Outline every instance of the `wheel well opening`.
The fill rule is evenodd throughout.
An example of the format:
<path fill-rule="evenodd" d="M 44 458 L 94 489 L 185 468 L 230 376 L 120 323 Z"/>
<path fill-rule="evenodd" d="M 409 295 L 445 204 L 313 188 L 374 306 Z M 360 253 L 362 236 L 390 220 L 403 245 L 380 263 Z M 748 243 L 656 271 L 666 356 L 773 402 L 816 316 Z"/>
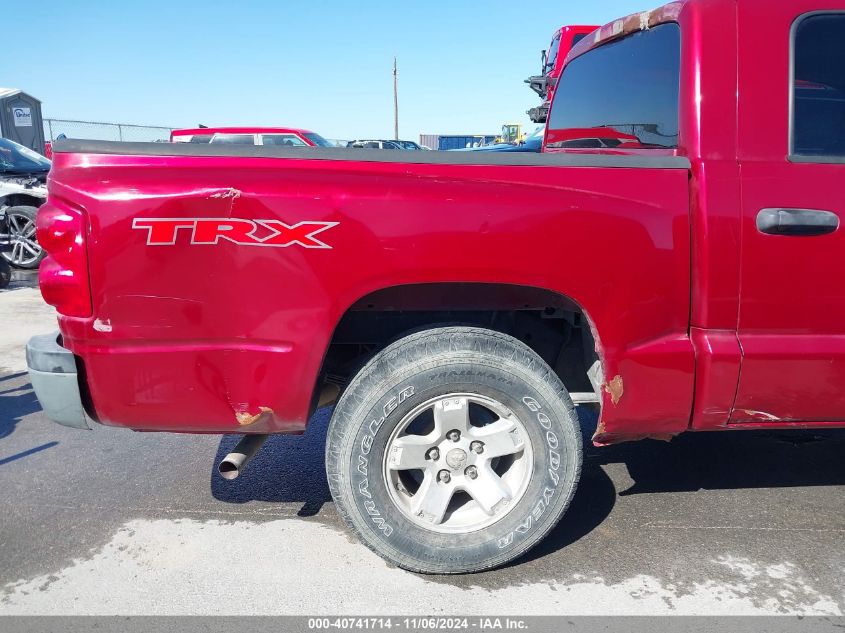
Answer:
<path fill-rule="evenodd" d="M 399 286 L 378 291 L 363 297 L 349 308 L 338 323 L 326 352 L 316 387 L 313 408 L 327 404 L 331 401 L 325 394 L 339 394 L 364 364 L 393 341 L 414 331 L 449 325 L 466 325 L 486 328 L 513 336 L 535 351 L 557 374 L 575 400 L 587 403 L 599 400 L 597 396 L 601 379 L 600 358 L 592 326 L 586 313 L 569 297 L 544 289 L 503 284 L 442 283 Z"/>
<path fill-rule="evenodd" d="M 0 198 L 0 208 L 7 208 L 17 206 L 32 206 L 37 208 L 44 203 L 44 199 L 29 195 L 16 193 L 17 194 L 10 194 Z"/>

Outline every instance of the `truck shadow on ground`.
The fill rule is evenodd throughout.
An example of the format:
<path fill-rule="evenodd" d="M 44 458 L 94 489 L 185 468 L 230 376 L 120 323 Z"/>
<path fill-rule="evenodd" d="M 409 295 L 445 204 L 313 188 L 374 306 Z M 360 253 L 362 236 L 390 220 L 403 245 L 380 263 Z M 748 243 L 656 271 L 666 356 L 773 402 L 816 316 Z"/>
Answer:
<path fill-rule="evenodd" d="M 17 384 L 26 374 L 25 372 L 0 376 L 0 442 L 13 434 L 18 424 L 27 416 L 41 409 L 30 383 Z M 46 449 L 59 445 L 57 441 L 52 441 L 9 456 L 3 456 L 0 452 L 0 467 Z"/>
<path fill-rule="evenodd" d="M 10 436 L 24 417 L 41 409 L 30 383 L 15 385 L 16 381 L 27 374 L 21 372 L 0 377 L 0 440 Z"/>
<path fill-rule="evenodd" d="M 786 431 L 779 430 L 684 434 L 669 442 L 647 440 L 601 448 L 592 447 L 590 440 L 596 424 L 596 415 L 584 409 L 580 416 L 584 441 L 584 464 L 579 486 L 565 518 L 543 542 L 515 564 L 539 559 L 578 541 L 590 533 L 607 518 L 620 498 L 633 495 L 703 490 L 845 485 L 845 429 Z M 303 503 L 299 516 L 314 516 L 331 499 L 324 468 L 325 439 L 331 411 L 326 409 L 316 413 L 303 436 L 275 436 L 270 438 L 245 472 L 235 481 L 225 481 L 216 473 L 216 465 L 235 445 L 240 436 L 225 436 L 218 447 L 211 482 L 212 495 L 219 500 L 230 504 L 252 501 Z M 607 467 L 623 463 L 631 479 L 613 481 Z"/>
<path fill-rule="evenodd" d="M 670 442 L 645 440 L 599 448 L 591 446 L 590 437 L 595 428 L 595 421 L 582 417 L 585 457 L 580 484 L 572 503 L 563 520 L 548 537 L 515 564 L 536 560 L 567 546 L 586 535 L 610 513 L 618 499 L 640 494 L 691 492 L 702 490 L 738 490 L 745 489 L 832 486 L 845 485 L 845 429 L 775 430 L 691 433 L 682 434 Z M 613 481 L 605 471 L 605 466 L 625 465 L 630 481 Z"/>
<path fill-rule="evenodd" d="M 633 483 L 619 492 L 620 497 L 646 493 L 660 493 L 705 490 L 832 486 L 845 484 L 845 429 L 772 430 L 686 433 L 669 442 L 649 440 L 590 450 L 591 458 L 602 464 L 625 463 Z"/>
<path fill-rule="evenodd" d="M 216 472 L 217 464 L 234 448 L 241 435 L 227 435 L 222 438 L 214 460 L 211 481 L 211 492 L 215 499 L 230 503 L 243 503 L 251 501 L 302 503 L 298 516 L 312 516 L 318 514 L 324 503 L 332 501 L 325 473 L 325 442 L 331 409 L 322 409 L 316 413 L 309 423 L 305 434 L 298 436 L 275 435 L 270 437 L 246 469 L 236 480 L 226 481 Z"/>

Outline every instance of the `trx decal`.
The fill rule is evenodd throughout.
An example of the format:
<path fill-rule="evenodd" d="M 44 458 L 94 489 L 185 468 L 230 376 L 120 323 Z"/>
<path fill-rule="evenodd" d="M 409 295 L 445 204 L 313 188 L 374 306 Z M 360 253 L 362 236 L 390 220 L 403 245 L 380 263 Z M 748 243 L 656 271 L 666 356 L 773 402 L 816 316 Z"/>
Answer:
<path fill-rule="evenodd" d="M 330 249 L 332 247 L 314 236 L 338 224 L 337 222 L 302 221 L 291 226 L 278 220 L 254 220 L 231 218 L 134 218 L 132 225 L 133 229 L 147 229 L 147 246 L 175 245 L 179 229 L 190 229 L 190 244 L 201 245 L 216 245 L 221 239 L 241 245 L 285 247 L 296 245 L 306 248 Z"/>

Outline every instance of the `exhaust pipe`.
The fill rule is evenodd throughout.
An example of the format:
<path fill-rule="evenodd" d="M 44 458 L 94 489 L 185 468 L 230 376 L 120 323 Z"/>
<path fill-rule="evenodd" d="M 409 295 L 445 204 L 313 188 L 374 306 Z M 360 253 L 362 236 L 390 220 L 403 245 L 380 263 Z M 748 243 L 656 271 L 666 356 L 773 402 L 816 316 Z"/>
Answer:
<path fill-rule="evenodd" d="M 218 472 L 224 479 L 231 480 L 237 478 L 264 443 L 268 439 L 269 435 L 265 434 L 250 434 L 243 437 L 234 448 L 218 465 Z"/>

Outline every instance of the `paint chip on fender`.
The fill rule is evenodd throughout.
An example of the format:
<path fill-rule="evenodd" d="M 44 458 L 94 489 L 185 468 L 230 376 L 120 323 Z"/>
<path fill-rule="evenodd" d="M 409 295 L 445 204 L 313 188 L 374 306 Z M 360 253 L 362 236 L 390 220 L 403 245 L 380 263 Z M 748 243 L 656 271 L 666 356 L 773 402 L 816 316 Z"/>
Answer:
<path fill-rule="evenodd" d="M 211 195 L 210 198 L 230 198 L 235 199 L 241 196 L 241 191 L 235 188 L 229 188 L 223 191 L 219 191 Z"/>
<path fill-rule="evenodd" d="M 237 421 L 240 426 L 247 426 L 254 423 L 265 414 L 273 412 L 272 408 L 260 406 L 258 414 L 252 414 L 246 411 L 238 411 L 234 413 Z"/>
<path fill-rule="evenodd" d="M 93 330 L 100 332 L 112 332 L 112 326 L 109 319 L 101 319 L 97 318 L 93 323 Z"/>
<path fill-rule="evenodd" d="M 614 378 L 604 385 L 604 390 L 611 396 L 611 400 L 614 405 L 617 405 L 623 394 L 624 389 L 622 376 L 617 374 Z"/>

